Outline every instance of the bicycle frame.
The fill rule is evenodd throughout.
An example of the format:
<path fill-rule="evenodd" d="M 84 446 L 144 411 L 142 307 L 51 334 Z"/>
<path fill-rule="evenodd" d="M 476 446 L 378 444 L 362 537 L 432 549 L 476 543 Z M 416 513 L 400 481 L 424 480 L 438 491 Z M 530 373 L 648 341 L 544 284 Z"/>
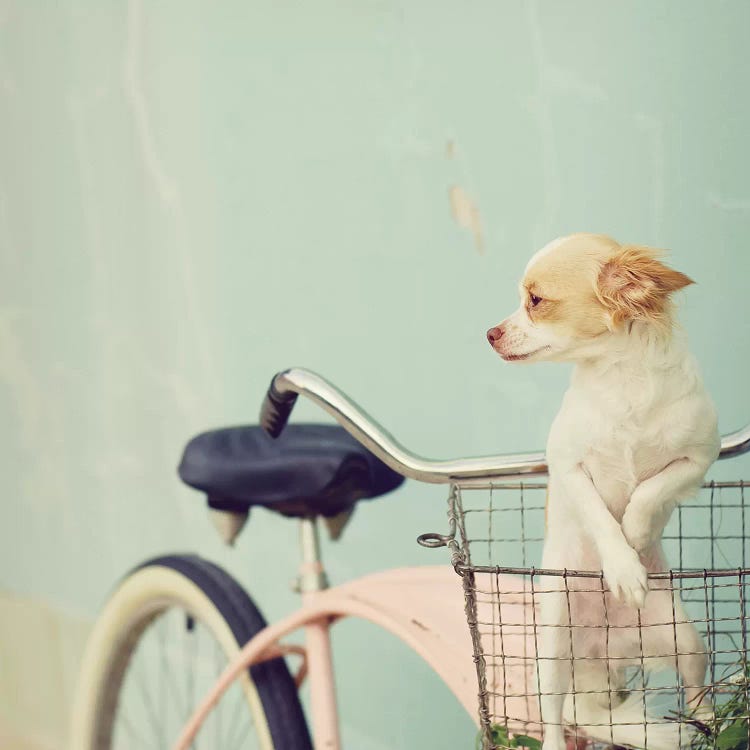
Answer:
<path fill-rule="evenodd" d="M 473 661 L 466 657 L 471 645 L 463 614 L 460 584 L 450 567 L 405 569 L 379 573 L 328 589 L 320 556 L 315 519 L 302 519 L 303 562 L 300 569 L 301 609 L 284 619 L 267 627 L 246 644 L 198 707 L 175 744 L 173 750 L 187 750 L 206 717 L 235 678 L 253 664 L 287 652 L 278 642 L 301 627 L 305 629 L 307 666 L 311 688 L 313 736 L 316 750 L 341 750 L 329 629 L 336 620 L 351 616 L 365 619 L 393 633 L 421 656 L 434 668 L 475 720 L 476 698 Z M 338 389 L 316 374 L 302 369 L 290 369 L 274 376 L 261 416 L 264 424 L 267 410 L 286 403 L 285 412 L 280 418 L 282 429 L 297 395 L 304 395 L 334 417 L 344 428 L 393 470 L 419 481 L 442 484 L 459 483 L 463 486 L 488 487 L 493 483 L 546 475 L 547 465 L 543 453 L 512 454 L 441 461 L 429 460 L 412 454 Z M 750 451 L 750 424 L 722 438 L 720 458 L 729 458 Z M 458 615 L 455 624 L 446 617 L 446 601 L 456 600 Z M 435 592 L 452 588 L 454 596 Z M 440 602 L 439 613 L 435 612 L 434 602 Z M 432 540 L 442 545 L 438 534 Z"/>
<path fill-rule="evenodd" d="M 303 559 L 300 569 L 302 607 L 284 619 L 267 627 L 253 638 L 227 668 L 194 713 L 173 748 L 187 750 L 205 719 L 235 678 L 252 665 L 300 648 L 289 649 L 279 643 L 287 636 L 301 628 L 305 631 L 304 665 L 301 670 L 310 680 L 312 729 L 315 749 L 339 750 L 341 746 L 329 630 L 334 623 L 347 617 L 361 618 L 391 633 L 417 653 L 436 671 L 472 717 L 476 712 L 475 665 L 466 655 L 471 652 L 471 642 L 465 622 L 461 582 L 449 565 L 397 569 L 376 573 L 329 589 L 317 587 L 326 575 L 322 564 L 308 555 L 317 549 L 317 541 L 310 543 L 317 530 L 314 519 L 306 519 L 301 522 Z"/>

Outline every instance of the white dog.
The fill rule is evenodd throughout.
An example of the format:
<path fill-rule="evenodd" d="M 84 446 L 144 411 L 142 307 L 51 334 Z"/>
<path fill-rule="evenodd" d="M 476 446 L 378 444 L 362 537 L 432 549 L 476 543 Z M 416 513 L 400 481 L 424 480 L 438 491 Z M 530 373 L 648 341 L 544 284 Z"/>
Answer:
<path fill-rule="evenodd" d="M 668 570 L 661 546 L 661 534 L 676 504 L 696 493 L 720 448 L 715 411 L 680 332 L 674 330 L 671 294 L 692 283 L 688 277 L 659 262 L 657 250 L 621 245 L 604 235 L 576 234 L 553 241 L 531 258 L 520 287 L 521 305 L 515 313 L 486 334 L 495 351 L 506 361 L 569 361 L 576 364 L 571 383 L 551 429 L 547 449 L 549 488 L 543 568 L 602 571 L 609 591 L 601 593 L 598 579 L 545 577 L 538 628 L 538 665 L 540 704 L 544 726 L 544 750 L 565 750 L 563 717 L 590 736 L 615 744 L 655 750 L 674 750 L 689 741 L 688 726 L 645 716 L 642 693 L 622 699 L 624 666 L 677 666 L 689 705 L 699 704 L 708 661 L 702 639 L 685 615 L 678 596 L 671 593 L 668 581 L 649 581 L 647 573 Z"/>

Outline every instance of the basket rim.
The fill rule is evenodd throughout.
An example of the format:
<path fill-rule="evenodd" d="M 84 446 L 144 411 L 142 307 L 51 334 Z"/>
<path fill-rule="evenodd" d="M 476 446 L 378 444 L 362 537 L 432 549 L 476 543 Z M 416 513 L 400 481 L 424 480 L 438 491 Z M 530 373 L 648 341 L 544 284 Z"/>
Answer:
<path fill-rule="evenodd" d="M 602 571 L 590 570 L 560 569 L 554 569 L 534 567 L 520 567 L 473 565 L 459 562 L 453 565 L 455 572 L 462 576 L 468 573 L 481 573 L 485 574 L 526 576 L 531 578 L 542 576 L 569 578 L 605 579 Z M 718 578 L 723 577 L 741 577 L 750 575 L 750 568 L 736 567 L 738 568 L 698 569 L 672 569 L 667 571 L 651 572 L 646 576 L 651 580 L 673 580 Z"/>

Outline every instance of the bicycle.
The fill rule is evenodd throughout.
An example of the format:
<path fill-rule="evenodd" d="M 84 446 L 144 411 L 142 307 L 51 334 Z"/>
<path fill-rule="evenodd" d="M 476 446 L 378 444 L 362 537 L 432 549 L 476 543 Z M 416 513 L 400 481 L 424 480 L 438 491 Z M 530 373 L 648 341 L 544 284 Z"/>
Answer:
<path fill-rule="evenodd" d="M 505 608 L 528 623 L 528 599 L 522 576 L 535 574 L 526 564 L 519 568 L 472 566 L 469 549 L 473 540 L 467 533 L 460 491 L 542 487 L 525 481 L 546 475 L 544 454 L 536 453 L 434 461 L 412 455 L 343 393 L 319 376 L 302 369 L 290 369 L 274 376 L 261 409 L 260 426 L 215 431 L 198 436 L 187 446 L 180 469 L 183 479 L 204 492 L 220 533 L 228 543 L 238 535 L 252 506 L 262 505 L 299 520 L 301 559 L 298 588 L 303 606 L 280 621 L 268 625 L 247 593 L 225 572 L 205 559 L 189 555 L 168 555 L 145 562 L 125 576 L 107 602 L 95 624 L 82 663 L 73 716 L 73 750 L 115 750 L 154 735 L 158 747 L 235 747 L 252 735 L 261 750 L 337 750 L 341 747 L 330 644 L 330 626 L 346 617 L 361 617 L 393 633 L 430 664 L 481 728 L 483 747 L 495 747 L 493 717 L 525 727 L 537 720 L 527 690 L 521 703 L 503 694 L 503 708 L 490 707 L 490 699 L 498 696 L 487 686 L 488 655 L 493 655 L 477 620 L 477 574 L 489 573 L 497 577 L 489 596 L 494 604 L 505 596 Z M 336 538 L 359 499 L 386 494 L 406 479 L 450 485 L 448 534 L 423 533 L 418 540 L 424 547 L 450 547 L 454 571 L 448 566 L 383 571 L 330 588 L 320 554 L 319 522 L 322 518 Z M 290 425 L 284 429 L 298 395 L 308 397 L 342 425 Z M 158 704 L 137 700 L 154 665 L 159 665 L 174 695 L 186 696 L 178 711 L 160 695 Z M 750 425 L 722 438 L 722 458 L 750 451 Z M 296 691 L 306 678 L 310 682 L 312 736 Z M 504 674 L 507 695 L 508 678 L 526 680 L 529 656 Z M 301 628 L 305 631 L 305 647 L 282 644 L 282 639 Z M 297 675 L 292 676 L 284 659 L 291 654 L 303 658 Z M 515 633 L 508 635 L 526 648 L 529 633 Z M 493 616 L 494 638 L 500 626 Z"/>

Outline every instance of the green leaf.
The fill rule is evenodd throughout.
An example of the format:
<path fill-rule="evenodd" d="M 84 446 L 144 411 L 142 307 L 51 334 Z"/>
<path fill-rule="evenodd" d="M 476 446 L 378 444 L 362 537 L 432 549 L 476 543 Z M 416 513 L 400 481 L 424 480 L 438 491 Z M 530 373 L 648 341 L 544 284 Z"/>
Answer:
<path fill-rule="evenodd" d="M 735 721 L 723 730 L 716 738 L 716 745 L 717 750 L 748 750 L 748 726 L 746 721 Z"/>
<path fill-rule="evenodd" d="M 542 744 L 540 740 L 526 735 L 516 735 L 511 738 L 507 729 L 504 725 L 498 724 L 493 724 L 490 729 L 490 736 L 493 744 L 506 748 L 524 748 L 527 750 L 541 750 Z M 481 747 L 481 732 L 477 738 L 477 750 Z"/>
<path fill-rule="evenodd" d="M 517 747 L 528 748 L 528 750 L 541 750 L 542 746 L 541 740 L 524 735 L 515 735 L 513 740 Z"/>
<path fill-rule="evenodd" d="M 517 747 L 509 739 L 508 729 L 504 726 L 499 724 L 493 724 L 490 728 L 490 737 L 493 743 L 493 744 L 508 747 Z M 482 734 L 480 731 L 476 739 L 476 750 L 481 750 L 482 744 Z"/>
<path fill-rule="evenodd" d="M 491 733 L 492 741 L 496 744 L 508 744 L 509 740 L 509 734 L 507 729 L 504 725 L 494 724 L 491 728 Z"/>

